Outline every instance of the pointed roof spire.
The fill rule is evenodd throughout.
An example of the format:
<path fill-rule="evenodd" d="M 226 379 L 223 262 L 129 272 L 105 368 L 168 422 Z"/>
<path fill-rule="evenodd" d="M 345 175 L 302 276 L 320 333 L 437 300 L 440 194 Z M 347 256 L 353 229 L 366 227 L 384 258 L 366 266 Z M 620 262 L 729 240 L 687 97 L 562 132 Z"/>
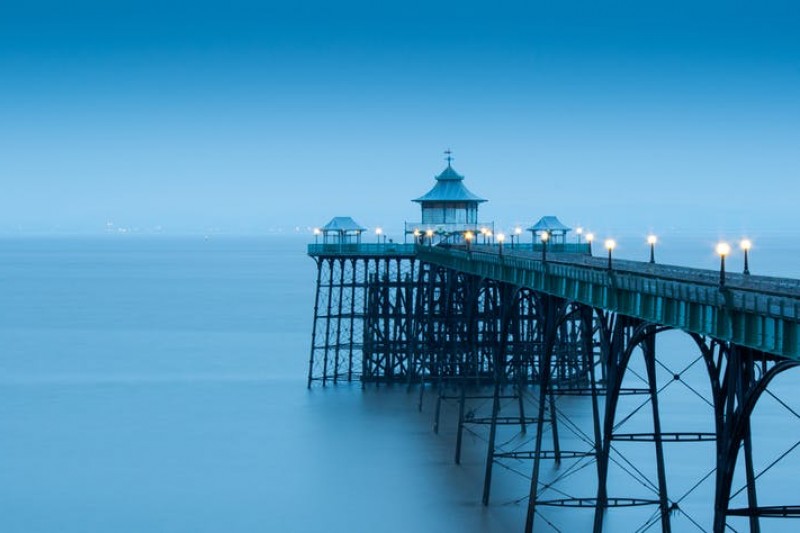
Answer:
<path fill-rule="evenodd" d="M 478 203 L 487 201 L 469 191 L 463 184 L 464 177 L 456 172 L 451 165 L 452 157 L 451 152 L 448 148 L 444 153 L 446 154 L 447 167 L 441 173 L 435 177 L 437 183 L 429 192 L 413 201 L 418 202 L 454 202 L 458 203 L 469 202 L 474 202 Z"/>
<path fill-rule="evenodd" d="M 454 158 L 452 156 L 452 152 L 449 148 L 444 151 L 445 156 L 446 155 L 445 159 L 447 163 L 447 167 L 435 178 L 439 181 L 443 181 L 452 180 L 459 181 L 464 179 L 462 175 L 458 174 L 452 166 L 451 164 Z"/>

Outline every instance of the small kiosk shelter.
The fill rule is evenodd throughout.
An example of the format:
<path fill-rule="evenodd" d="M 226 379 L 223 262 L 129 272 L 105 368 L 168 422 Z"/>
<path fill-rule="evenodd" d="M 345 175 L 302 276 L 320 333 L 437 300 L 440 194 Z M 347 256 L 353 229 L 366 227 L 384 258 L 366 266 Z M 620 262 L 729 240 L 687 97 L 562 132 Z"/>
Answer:
<path fill-rule="evenodd" d="M 361 244 L 361 234 L 366 231 L 366 228 L 362 227 L 350 217 L 334 217 L 331 221 L 322 228 L 323 240 L 323 244 Z"/>
<path fill-rule="evenodd" d="M 549 235 L 549 244 L 566 244 L 566 235 L 572 229 L 565 225 L 555 216 L 544 216 L 535 224 L 528 229 L 532 234 L 532 239 L 533 243 L 541 243 L 541 234 L 546 231 Z"/>

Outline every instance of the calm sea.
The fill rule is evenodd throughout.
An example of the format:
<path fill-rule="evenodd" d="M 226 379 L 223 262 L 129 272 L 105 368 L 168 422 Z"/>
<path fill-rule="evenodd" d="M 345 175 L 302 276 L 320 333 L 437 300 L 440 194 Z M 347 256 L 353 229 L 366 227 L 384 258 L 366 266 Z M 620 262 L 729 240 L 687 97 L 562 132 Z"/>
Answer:
<path fill-rule="evenodd" d="M 428 395 L 422 413 L 416 410 L 417 395 L 402 388 L 361 389 L 358 385 L 305 389 L 313 299 L 314 264 L 304 253 L 306 238 L 155 238 L 110 236 L 101 238 L 12 238 L 0 240 L 0 532 L 286 531 L 493 532 L 520 530 L 524 519 L 530 462 L 512 462 L 496 468 L 491 507 L 480 505 L 485 454 L 484 429 L 467 434 L 461 467 L 453 464 L 455 405 L 445 405 L 440 434 L 432 433 L 432 395 Z M 665 431 L 710 430 L 712 422 L 704 372 L 690 343 L 677 332 L 659 340 Z M 708 530 L 712 477 L 691 490 L 713 467 L 712 443 L 666 445 L 672 499 L 683 498 L 673 520 L 677 531 Z M 768 396 L 755 421 L 758 472 L 800 439 L 800 422 L 776 400 Z M 654 481 L 652 446 L 620 443 L 620 461 L 611 474 L 611 495 L 652 498 L 652 490 L 637 473 Z M 795 237 L 775 236 L 757 241 L 752 262 L 753 271 L 800 277 L 800 248 Z M 766 471 L 760 479 L 761 505 L 797 504 L 797 457 L 790 451 L 787 462 Z M 685 236 L 659 247 L 659 260 L 713 268 L 712 237 Z M 546 465 L 548 479 L 568 474 L 551 496 L 591 496 L 592 464 L 572 469 L 566 461 L 559 470 Z M 564 449 L 586 449 L 580 428 L 588 429 L 588 402 L 579 398 L 565 400 L 559 407 L 576 425 L 561 428 Z M 590 526 L 591 512 L 542 509 L 540 530 L 583 531 Z M 606 521 L 611 532 L 643 530 L 654 509 L 613 510 Z M 775 396 L 799 413 L 798 379 L 791 375 L 775 384 Z M 626 400 L 626 429 L 647 428 L 650 406 L 636 410 L 642 398 Z M 504 449 L 529 449 L 531 435 L 518 435 L 515 427 L 497 438 Z M 645 257 L 646 247 L 622 242 L 620 256 Z M 764 521 L 763 531 L 791 531 L 792 521 Z M 686 369 L 682 381 L 668 384 L 670 374 Z M 485 403 L 475 402 L 469 410 L 486 411 Z M 738 530 L 746 530 L 744 521 L 731 521 Z"/>

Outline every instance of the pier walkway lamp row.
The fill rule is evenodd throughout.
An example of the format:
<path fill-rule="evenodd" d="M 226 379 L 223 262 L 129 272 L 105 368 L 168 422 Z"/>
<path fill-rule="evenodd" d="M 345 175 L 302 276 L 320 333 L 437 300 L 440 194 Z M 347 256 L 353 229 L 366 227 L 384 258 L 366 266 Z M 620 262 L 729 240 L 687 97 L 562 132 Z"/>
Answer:
<path fill-rule="evenodd" d="M 480 229 L 480 233 L 483 237 L 483 243 L 486 244 L 490 243 L 493 234 L 491 230 L 492 229 L 490 229 L 486 227 L 481 227 Z"/>
<path fill-rule="evenodd" d="M 749 251 L 752 246 L 752 242 L 748 239 L 744 239 L 740 241 L 740 247 L 744 253 L 744 267 L 743 274 L 750 276 L 749 263 Z"/>
<path fill-rule="evenodd" d="M 720 258 L 720 279 L 719 284 L 722 288 L 725 284 L 725 260 L 726 256 L 730 254 L 731 248 L 729 244 L 725 242 L 721 242 L 716 245 L 716 251 Z"/>
<path fill-rule="evenodd" d="M 540 240 L 542 244 L 542 263 L 546 262 L 546 255 L 547 245 L 550 235 L 548 231 L 542 231 L 539 235 Z"/>
<path fill-rule="evenodd" d="M 612 270 L 612 252 L 616 246 L 615 240 L 611 239 L 607 239 L 604 244 L 608 252 L 608 262 L 607 266 L 608 270 Z"/>
<path fill-rule="evenodd" d="M 647 237 L 647 241 L 650 246 L 650 258 L 649 263 L 654 264 L 655 262 L 655 255 L 654 257 L 655 249 L 655 245 L 657 242 L 657 238 L 656 236 L 651 234 Z"/>
<path fill-rule="evenodd" d="M 720 287 L 724 286 L 726 282 L 725 265 L 725 259 L 731 252 L 731 246 L 726 242 L 721 242 L 716 245 L 716 252 L 720 257 Z M 746 277 L 750 275 L 749 262 L 749 252 L 752 247 L 752 242 L 748 239 L 743 239 L 738 243 L 741 249 L 744 253 L 744 266 L 743 273 Z"/>

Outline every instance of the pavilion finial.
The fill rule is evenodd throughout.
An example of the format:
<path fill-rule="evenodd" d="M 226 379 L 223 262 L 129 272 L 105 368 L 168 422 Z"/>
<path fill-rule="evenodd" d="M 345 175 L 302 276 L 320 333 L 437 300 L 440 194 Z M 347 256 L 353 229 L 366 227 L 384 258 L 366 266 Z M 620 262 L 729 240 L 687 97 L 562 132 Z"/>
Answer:
<path fill-rule="evenodd" d="M 449 148 L 444 151 L 444 152 L 446 155 L 445 159 L 447 162 L 449 168 L 451 166 L 451 162 L 453 159 L 451 150 Z"/>

